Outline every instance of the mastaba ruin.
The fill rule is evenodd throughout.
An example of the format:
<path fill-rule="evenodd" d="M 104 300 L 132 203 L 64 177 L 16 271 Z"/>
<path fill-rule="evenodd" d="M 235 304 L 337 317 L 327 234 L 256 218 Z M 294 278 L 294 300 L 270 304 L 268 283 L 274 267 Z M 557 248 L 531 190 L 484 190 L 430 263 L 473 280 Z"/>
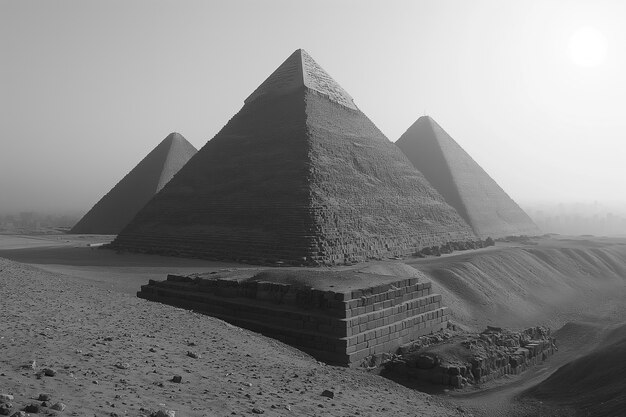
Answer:
<path fill-rule="evenodd" d="M 228 259 L 257 263 L 283 263 L 303 265 L 340 264 L 387 256 L 409 255 L 425 247 L 476 240 L 470 227 L 410 162 L 355 105 L 352 98 L 302 49 L 296 51 L 247 98 L 243 107 L 136 216 L 110 246 L 121 250 L 210 259 Z"/>
<path fill-rule="evenodd" d="M 422 172 L 429 182 L 466 221 L 472 228 L 476 235 L 482 238 L 490 237 L 495 238 L 524 235 L 539 235 L 540 231 L 530 218 L 484 170 L 472 158 L 468 153 L 429 116 L 423 116 L 418 119 L 401 137 L 396 143 L 417 169 Z"/>
<path fill-rule="evenodd" d="M 112 189 L 96 203 L 90 211 L 72 228 L 71 233 L 82 234 L 118 234 L 133 218 L 144 205 L 169 182 L 172 178 L 197 152 L 196 148 L 178 133 L 171 133 L 162 141 Z"/>

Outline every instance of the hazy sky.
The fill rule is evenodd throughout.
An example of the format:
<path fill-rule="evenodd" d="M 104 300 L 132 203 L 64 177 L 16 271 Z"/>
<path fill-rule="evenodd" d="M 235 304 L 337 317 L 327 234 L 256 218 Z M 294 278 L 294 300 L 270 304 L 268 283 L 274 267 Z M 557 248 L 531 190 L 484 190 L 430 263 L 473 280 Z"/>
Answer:
<path fill-rule="evenodd" d="M 199 149 L 241 108 L 244 99 L 297 48 L 303 48 L 352 95 L 357 105 L 393 142 L 423 113 L 429 114 L 460 143 L 511 196 L 518 201 L 626 200 L 626 1 L 472 0 L 344 1 L 188 1 L 130 0 L 110 1 L 0 0 L 0 210 L 87 210 L 171 131 L 178 131 Z"/>

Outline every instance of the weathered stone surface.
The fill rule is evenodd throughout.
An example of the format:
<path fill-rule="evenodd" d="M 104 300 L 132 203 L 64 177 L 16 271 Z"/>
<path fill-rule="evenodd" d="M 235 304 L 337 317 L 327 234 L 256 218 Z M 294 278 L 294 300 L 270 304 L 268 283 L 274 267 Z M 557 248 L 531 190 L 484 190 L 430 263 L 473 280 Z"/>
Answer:
<path fill-rule="evenodd" d="M 422 116 L 401 137 L 396 143 L 417 169 L 421 171 L 430 183 L 467 222 L 478 236 L 482 238 L 491 237 L 496 238 L 514 235 L 536 235 L 541 232 L 528 216 L 484 170 L 429 116 Z"/>
<path fill-rule="evenodd" d="M 13 404 L 9 402 L 2 402 L 4 403 L 0 403 L 0 415 L 10 415 L 13 407 Z"/>
<path fill-rule="evenodd" d="M 183 136 L 177 133 L 171 133 L 156 147 L 112 189 L 72 228 L 71 232 L 81 234 L 118 234 L 132 219 L 137 213 L 156 193 L 160 191 L 197 151 Z"/>
<path fill-rule="evenodd" d="M 245 269 L 206 274 L 192 274 L 189 280 L 171 274 L 166 281 L 151 281 L 142 287 L 138 297 L 199 311 L 222 319 L 242 327 L 268 335 L 300 349 L 325 362 L 347 366 L 370 366 L 377 356 L 396 351 L 399 346 L 424 335 L 446 328 L 450 313 L 442 304 L 440 295 L 432 293 L 431 282 L 418 282 L 418 278 L 404 278 L 353 271 L 315 271 L 310 269 L 290 270 L 257 270 Z"/>
<path fill-rule="evenodd" d="M 246 102 L 244 106 L 229 122 L 138 214 L 112 244 L 115 249 L 212 259 L 233 259 L 255 263 L 340 264 L 380 257 L 412 254 L 424 247 L 476 239 L 469 226 L 428 183 L 406 158 L 352 102 L 351 98 L 303 51 L 296 51 Z"/>
<path fill-rule="evenodd" d="M 50 407 L 53 410 L 59 411 L 63 411 L 66 409 L 66 405 L 65 404 L 61 402 L 58 402 L 54 404 Z"/>
<path fill-rule="evenodd" d="M 398 351 L 401 355 L 391 359 L 385 366 L 388 372 L 405 374 L 410 377 L 435 384 L 451 385 L 456 388 L 460 388 L 467 383 L 482 383 L 509 374 L 517 374 L 545 360 L 555 352 L 555 341 L 550 335 L 550 329 L 543 327 L 531 327 L 518 332 L 500 328 L 491 327 L 479 334 L 463 332 L 450 334 L 450 329 L 437 335 L 423 336 Z"/>
<path fill-rule="evenodd" d="M 435 358 L 432 356 L 424 355 L 420 355 L 417 359 L 416 363 L 416 367 L 420 369 L 431 369 L 435 367 L 436 363 Z"/>

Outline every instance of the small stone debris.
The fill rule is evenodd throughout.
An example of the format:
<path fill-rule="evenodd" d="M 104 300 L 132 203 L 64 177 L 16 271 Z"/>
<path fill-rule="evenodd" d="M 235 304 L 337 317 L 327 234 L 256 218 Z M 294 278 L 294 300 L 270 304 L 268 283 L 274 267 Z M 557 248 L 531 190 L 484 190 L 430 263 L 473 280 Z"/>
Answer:
<path fill-rule="evenodd" d="M 13 401 L 14 400 L 14 396 L 13 395 L 0 393 L 0 403 Z"/>
<path fill-rule="evenodd" d="M 334 398 L 334 392 L 329 390 L 324 390 L 321 394 L 321 396 L 326 397 L 332 399 Z"/>
<path fill-rule="evenodd" d="M 49 368 L 44 368 L 43 371 L 43 373 L 45 376 L 52 377 L 56 376 L 57 372 L 55 369 Z"/>
<path fill-rule="evenodd" d="M 152 346 L 149 350 L 150 352 L 155 353 L 156 351 L 157 350 L 153 347 Z"/>
<path fill-rule="evenodd" d="M 52 396 L 49 394 L 45 393 L 41 393 L 40 395 L 39 393 L 38 400 L 41 401 L 47 401 L 51 400 Z"/>
<path fill-rule="evenodd" d="M 39 413 L 41 409 L 40 405 L 38 404 L 33 403 L 24 407 L 23 411 L 27 413 Z"/>
<path fill-rule="evenodd" d="M 161 409 L 151 414 L 150 417 L 175 417 L 175 411 L 171 410 Z"/>
<path fill-rule="evenodd" d="M 19 411 L 15 413 L 10 417 L 26 417 L 29 415 L 23 411 Z"/>
<path fill-rule="evenodd" d="M 291 406 L 290 405 L 286 405 L 285 408 L 286 410 L 291 411 Z"/>
<path fill-rule="evenodd" d="M 53 410 L 59 411 L 63 412 L 66 408 L 66 406 L 64 403 L 58 402 L 49 407 Z"/>
<path fill-rule="evenodd" d="M 121 369 L 128 369 L 130 366 L 130 364 L 121 362 L 118 362 L 115 364 L 116 368 Z"/>
<path fill-rule="evenodd" d="M 11 411 L 13 407 L 13 404 L 9 402 L 5 402 L 1 404 L 0 405 L 0 415 L 10 415 Z"/>
<path fill-rule="evenodd" d="M 192 351 L 187 351 L 187 356 L 190 357 L 194 359 L 198 359 L 199 357 L 200 356 L 196 353 Z"/>
<path fill-rule="evenodd" d="M 266 412 L 262 409 L 260 408 L 256 408 L 256 407 L 252 409 L 252 413 L 257 414 L 263 414 Z"/>
<path fill-rule="evenodd" d="M 106 337 L 103 339 L 105 342 L 109 342 L 113 341 L 113 338 L 111 337 Z"/>
<path fill-rule="evenodd" d="M 172 382 L 177 383 L 181 383 L 182 381 L 182 376 L 178 375 L 175 375 L 174 377 L 173 375 Z"/>

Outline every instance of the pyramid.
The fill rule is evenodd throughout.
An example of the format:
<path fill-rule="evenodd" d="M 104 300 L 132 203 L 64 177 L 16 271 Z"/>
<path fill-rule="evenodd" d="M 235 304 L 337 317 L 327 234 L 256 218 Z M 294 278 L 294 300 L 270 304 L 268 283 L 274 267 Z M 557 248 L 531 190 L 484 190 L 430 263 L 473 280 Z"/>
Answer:
<path fill-rule="evenodd" d="M 177 133 L 171 133 L 158 145 L 112 189 L 96 203 L 90 211 L 72 228 L 71 233 L 82 234 L 118 234 L 132 219 L 143 206 L 170 181 L 175 174 L 182 168 L 197 151 L 183 136 Z"/>
<path fill-rule="evenodd" d="M 409 254 L 422 247 L 475 239 L 470 227 L 443 199 L 405 157 L 356 106 L 350 96 L 303 50 L 297 50 L 246 99 L 242 108 L 137 215 L 111 245 L 123 250 L 212 259 L 232 259 L 256 263 L 281 262 L 295 264 L 334 264 L 392 255 Z"/>
<path fill-rule="evenodd" d="M 476 162 L 429 116 L 423 116 L 418 119 L 401 137 L 396 143 L 413 164 L 445 199 L 452 206 L 456 209 L 472 228 L 475 234 L 483 238 L 490 237 L 495 238 L 516 235 L 538 235 L 540 231 L 530 218 Z"/>

